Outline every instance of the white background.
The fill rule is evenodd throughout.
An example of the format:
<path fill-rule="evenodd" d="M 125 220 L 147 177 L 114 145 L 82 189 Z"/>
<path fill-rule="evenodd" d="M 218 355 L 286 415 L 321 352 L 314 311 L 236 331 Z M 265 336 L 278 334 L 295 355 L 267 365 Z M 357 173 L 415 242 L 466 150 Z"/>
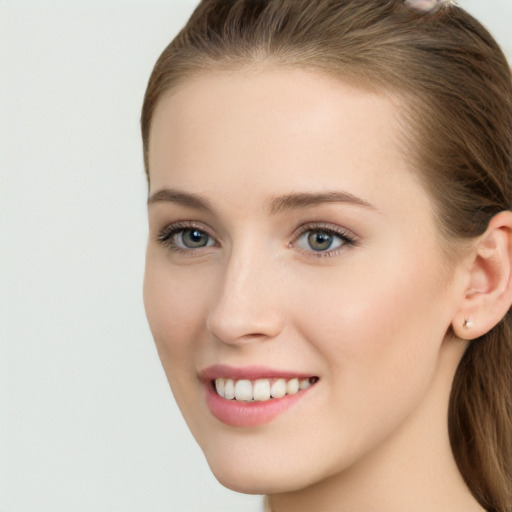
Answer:
<path fill-rule="evenodd" d="M 144 317 L 141 290 L 146 233 L 145 205 L 146 191 L 138 123 L 143 93 L 155 59 L 191 14 L 195 0 L 0 1 L 0 466 L 0 512 L 257 512 L 262 498 L 240 495 L 224 489 L 215 481 L 173 402 Z M 468 0 L 461 2 L 489 27 L 512 58 L 512 0 Z"/>

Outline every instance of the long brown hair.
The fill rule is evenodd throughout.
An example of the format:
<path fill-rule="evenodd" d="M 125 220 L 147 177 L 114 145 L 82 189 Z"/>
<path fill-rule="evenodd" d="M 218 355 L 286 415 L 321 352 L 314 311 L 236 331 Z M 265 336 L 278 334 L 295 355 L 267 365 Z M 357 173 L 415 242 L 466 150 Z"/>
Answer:
<path fill-rule="evenodd" d="M 482 25 L 462 9 L 449 3 L 434 13 L 422 15 L 412 12 L 399 0 L 202 0 L 186 26 L 164 51 L 154 67 L 145 96 L 141 121 L 145 167 L 148 174 L 148 145 L 153 111 L 164 93 L 196 73 L 206 70 L 236 67 L 255 62 L 280 66 L 316 69 L 364 88 L 388 92 L 400 101 L 404 150 L 433 200 L 448 254 L 451 242 L 475 237 L 484 233 L 491 218 L 500 211 L 510 209 L 512 200 L 512 80 L 505 57 L 496 42 Z M 483 338 L 471 342 L 460 363 L 453 383 L 448 420 L 452 449 L 463 477 L 477 500 L 489 511 L 510 512 L 512 507 L 512 320 L 510 313 Z"/>

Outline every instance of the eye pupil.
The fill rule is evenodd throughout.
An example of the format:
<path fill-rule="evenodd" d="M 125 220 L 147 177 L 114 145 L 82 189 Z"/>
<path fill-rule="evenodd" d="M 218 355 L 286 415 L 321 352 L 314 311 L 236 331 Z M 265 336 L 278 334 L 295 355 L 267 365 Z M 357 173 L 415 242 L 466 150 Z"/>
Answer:
<path fill-rule="evenodd" d="M 201 231 L 197 229 L 184 229 L 182 235 L 183 244 L 188 248 L 194 248 L 203 247 L 208 244 L 208 235 Z"/>
<path fill-rule="evenodd" d="M 308 237 L 308 242 L 311 248 L 315 251 L 323 251 L 327 249 L 332 245 L 333 239 L 333 235 L 327 232 L 323 231 L 313 231 Z"/>

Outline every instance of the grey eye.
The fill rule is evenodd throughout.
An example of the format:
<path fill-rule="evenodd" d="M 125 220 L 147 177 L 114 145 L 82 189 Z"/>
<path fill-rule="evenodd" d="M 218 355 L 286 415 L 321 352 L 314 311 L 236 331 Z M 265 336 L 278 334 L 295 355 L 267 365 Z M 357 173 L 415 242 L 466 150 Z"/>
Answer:
<path fill-rule="evenodd" d="M 323 230 L 308 230 L 300 236 L 297 242 L 297 246 L 304 250 L 311 250 L 317 252 L 321 252 L 335 249 L 343 245 L 344 241 L 342 237 L 331 232 Z"/>
<path fill-rule="evenodd" d="M 198 229 L 194 228 L 186 228 L 188 229 L 183 229 L 174 235 L 174 241 L 178 247 L 189 249 L 195 249 L 213 245 L 214 243 L 213 239 L 209 235 L 202 231 Z"/>

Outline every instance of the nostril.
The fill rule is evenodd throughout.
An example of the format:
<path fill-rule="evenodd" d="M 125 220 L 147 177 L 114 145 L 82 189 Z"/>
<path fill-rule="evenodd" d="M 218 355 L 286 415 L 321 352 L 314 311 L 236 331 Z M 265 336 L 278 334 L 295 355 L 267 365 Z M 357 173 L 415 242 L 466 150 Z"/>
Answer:
<path fill-rule="evenodd" d="M 232 284 L 233 279 L 226 278 L 225 288 L 218 302 L 213 305 L 206 318 L 206 329 L 216 340 L 231 345 L 241 345 L 275 339 L 282 332 L 283 324 L 283 316 L 276 313 L 276 307 L 269 301 L 267 296 L 263 297 L 255 293 L 248 293 L 249 283 L 241 292 L 238 288 L 240 284 Z"/>

